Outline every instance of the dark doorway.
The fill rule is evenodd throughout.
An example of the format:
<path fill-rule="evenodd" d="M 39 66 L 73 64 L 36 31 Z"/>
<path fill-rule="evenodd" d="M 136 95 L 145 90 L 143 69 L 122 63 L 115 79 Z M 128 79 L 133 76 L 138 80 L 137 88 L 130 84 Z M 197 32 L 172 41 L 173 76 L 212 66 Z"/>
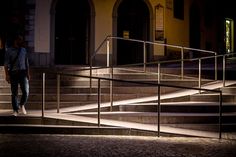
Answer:
<path fill-rule="evenodd" d="M 150 16 L 149 10 L 146 4 L 143 0 L 123 0 L 119 6 L 118 8 L 117 29 L 117 35 L 120 37 L 128 38 L 132 39 L 147 40 L 149 39 L 149 25 L 150 21 L 149 14 Z M 117 43 L 117 64 L 123 64 L 142 63 L 143 61 L 143 43 L 139 43 L 135 42 L 118 40 Z"/>
<path fill-rule="evenodd" d="M 200 29 L 200 16 L 199 9 L 196 4 L 193 4 L 190 9 L 190 46 L 191 48 L 195 48 L 199 49 L 200 47 L 201 34 Z"/>
<path fill-rule="evenodd" d="M 60 65 L 81 65 L 86 64 L 86 58 L 88 54 L 89 44 L 90 17 L 90 6 L 87 0 L 68 0 L 66 1 L 62 0 L 58 0 L 56 5 L 55 26 L 55 64 Z"/>
<path fill-rule="evenodd" d="M 0 8 L 0 17 L 1 21 L 0 28 L 0 65 L 3 65 L 4 63 L 5 49 L 6 45 L 8 45 L 8 39 L 9 39 L 16 34 L 20 34 L 25 35 L 25 22 L 26 8 L 26 4 L 25 0 L 20 0 L 22 1 L 16 0 L 10 0 L 6 1 L 1 1 Z"/>

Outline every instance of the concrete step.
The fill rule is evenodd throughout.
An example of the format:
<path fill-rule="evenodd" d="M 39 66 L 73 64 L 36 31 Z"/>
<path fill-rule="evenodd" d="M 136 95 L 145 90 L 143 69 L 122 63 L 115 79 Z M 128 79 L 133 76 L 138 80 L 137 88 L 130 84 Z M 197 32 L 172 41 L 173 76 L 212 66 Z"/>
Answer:
<path fill-rule="evenodd" d="M 161 103 L 161 112 L 176 113 L 217 113 L 219 110 L 219 103 L 211 102 L 177 102 L 173 103 Z M 155 103 L 140 103 L 138 104 L 129 104 L 125 105 L 113 106 L 112 111 L 132 112 L 157 112 L 158 110 L 157 105 L 159 104 Z M 222 112 L 236 112 L 236 104 L 230 103 L 224 103 L 222 108 Z M 102 108 L 102 111 L 110 111 L 110 107 L 105 107 L 107 108 Z"/>
<path fill-rule="evenodd" d="M 223 94 L 235 94 L 236 92 L 236 87 L 234 86 L 228 86 L 230 87 L 225 87 L 221 89 Z"/>
<path fill-rule="evenodd" d="M 196 95 L 191 95 L 190 97 L 190 101 L 202 101 L 215 102 L 219 102 L 219 95 L 217 94 L 194 94 Z M 234 94 L 225 94 L 222 96 L 222 100 L 223 102 L 234 103 L 236 102 L 236 95 Z"/>
<path fill-rule="evenodd" d="M 142 68 L 134 68 L 134 69 L 128 67 L 126 68 L 120 69 L 122 68 L 114 68 L 113 71 L 115 78 L 121 78 L 128 79 L 132 78 L 145 79 L 157 79 L 157 68 L 148 68 L 147 70 L 148 76 L 145 72 L 144 73 Z M 46 73 L 46 77 L 52 78 L 56 78 L 56 75 L 52 72 L 58 72 L 58 71 L 67 73 L 75 75 L 81 75 L 88 76 L 90 75 L 90 71 L 88 70 L 76 69 L 70 68 L 64 69 L 66 68 L 39 68 L 31 67 L 30 72 L 33 78 L 42 78 L 42 74 L 43 72 Z M 96 70 L 92 70 L 92 76 L 109 77 L 111 77 L 111 70 L 105 69 L 98 69 Z M 175 68 L 162 68 L 161 73 L 168 73 L 172 75 L 170 78 L 173 78 L 173 76 L 177 76 L 180 75 L 180 69 L 176 70 Z M 4 76 L 4 71 L 2 67 L 0 70 L 0 74 L 1 72 L 0 78 L 4 78 L 1 76 Z M 75 78 L 73 77 L 69 77 L 64 75 L 63 78 Z M 168 77 L 168 75 L 162 75 L 162 77 Z"/>
<path fill-rule="evenodd" d="M 89 104 L 96 103 L 96 101 L 70 101 L 66 102 L 68 101 L 62 101 L 64 102 L 60 102 L 60 108 L 69 107 L 74 107 L 83 106 Z M 26 105 L 26 109 L 29 110 L 41 110 L 42 108 L 42 101 L 28 101 Z M 0 110 L 7 109 L 12 109 L 11 101 L 0 101 Z M 56 109 L 57 107 L 57 102 L 55 101 L 47 101 L 45 104 L 45 109 L 47 110 L 52 109 Z"/>
<path fill-rule="evenodd" d="M 170 85 L 174 85 L 179 84 L 177 85 L 182 86 L 191 87 L 198 86 L 198 80 L 196 79 L 192 80 L 186 79 L 183 80 L 179 79 L 164 79 L 166 80 L 161 80 L 161 83 L 164 84 Z M 114 81 L 113 84 L 115 86 L 119 85 L 124 86 L 149 86 L 151 85 L 139 84 L 135 83 L 136 82 L 141 82 L 156 83 L 159 81 L 156 79 L 138 79 L 134 77 L 127 79 L 121 78 L 121 80 L 133 81 L 135 82 L 133 83 Z M 85 86 L 85 85 L 89 86 L 90 84 L 90 80 L 88 79 L 83 78 L 79 79 L 80 78 L 72 80 L 67 80 L 61 79 L 60 83 L 62 87 L 63 86 Z M 32 77 L 29 83 L 30 83 L 31 86 L 41 86 L 42 84 L 42 79 L 38 78 L 33 79 Z M 46 86 L 56 86 L 57 84 L 57 79 L 50 79 L 46 78 Z M 4 80 L 6 79 L 0 79 L 0 85 L 3 86 L 9 86 L 9 84 Z M 101 85 L 110 85 L 110 81 L 108 81 L 101 79 Z M 92 81 L 92 85 L 97 86 L 98 82 L 97 79 L 93 79 Z M 202 84 L 208 83 L 212 81 L 210 80 L 202 80 Z"/>
<path fill-rule="evenodd" d="M 215 132 L 219 132 L 219 124 L 165 124 L 167 125 L 162 125 L 164 126 L 176 128 L 192 130 L 205 131 Z M 235 132 L 236 130 L 236 123 L 233 123 L 229 124 L 222 124 L 221 131 L 225 133 L 230 132 Z"/>
<path fill-rule="evenodd" d="M 151 87 L 146 86 L 142 87 L 136 86 L 125 86 L 123 87 L 113 87 L 112 90 L 114 94 L 152 94 L 154 95 L 158 93 L 157 87 L 149 86 Z M 86 93 L 88 94 L 93 93 L 97 93 L 98 91 L 97 87 L 93 86 L 91 89 L 91 91 L 89 86 L 75 86 L 71 85 L 73 86 L 61 86 L 60 89 L 60 93 L 63 94 L 73 94 Z M 37 94 L 42 93 L 42 87 L 40 86 L 30 86 L 30 94 Z M 46 86 L 45 89 L 45 93 L 48 94 L 52 94 L 57 92 L 57 87 L 53 86 L 54 87 L 50 87 Z M 175 92 L 179 89 L 173 88 L 166 88 L 162 87 L 161 89 L 161 93 L 163 94 L 172 93 L 170 92 Z M 5 94 L 10 94 L 11 92 L 10 86 L 3 86 L 1 87 L 0 88 L 0 93 Z M 109 87 L 111 86 L 101 86 L 101 92 L 104 93 L 110 93 L 111 88 Z M 20 93 L 20 87 L 18 90 L 19 90 Z"/>
<path fill-rule="evenodd" d="M 110 135 L 110 129 L 113 130 L 111 133 L 113 135 L 125 135 L 125 133 L 129 133 L 126 135 L 148 135 L 157 136 L 157 124 L 150 124 L 152 125 L 145 124 L 117 121 L 113 120 L 101 119 L 101 127 L 98 128 L 96 125 L 96 118 L 92 118 L 94 119 L 78 116 L 73 116 L 73 118 L 71 116 L 62 114 L 56 115 L 47 115 L 50 117 L 55 117 L 55 118 L 47 118 L 33 117 L 21 116 L 17 117 L 7 116 L 0 116 L 0 121 L 8 120 L 9 124 L 0 124 L 0 133 L 28 133 L 35 134 L 33 133 L 48 134 L 89 134 L 93 135 L 97 134 Z M 194 136 L 213 137 L 217 138 L 218 134 L 216 128 L 217 124 L 162 124 L 160 130 L 161 128 L 161 136 Z M 227 128 L 232 130 L 230 131 L 235 131 L 235 124 L 223 124 L 222 131 L 228 132 Z M 123 132 L 117 131 L 120 129 L 128 129 L 129 132 Z M 99 130 L 92 131 L 94 128 Z M 119 129 L 114 131 L 113 128 L 114 129 Z M 30 124 L 33 123 L 38 123 L 36 124 Z M 59 116 L 61 118 L 56 118 Z M 74 119 L 78 119 L 76 120 L 71 120 Z M 79 129 L 82 128 L 82 131 Z"/>
<path fill-rule="evenodd" d="M 51 125 L 57 125 L 74 126 L 91 126 L 91 124 L 90 123 L 78 122 L 74 122 L 66 120 L 60 120 L 51 118 L 43 117 L 45 118 L 39 117 L 38 117 L 30 115 L 21 116 L 15 117 L 11 115 L 11 111 L 7 112 L 7 111 L 3 113 L 0 113 L 0 125 L 2 124 L 6 124 L 11 125 L 9 124 L 20 125 L 46 125 L 44 126 Z"/>
<path fill-rule="evenodd" d="M 98 98 L 98 94 L 96 93 L 93 94 L 81 93 L 79 94 L 60 94 L 60 100 L 63 101 L 83 101 L 96 100 L 96 102 Z M 113 94 L 113 99 L 114 101 L 121 100 L 125 100 L 130 99 L 146 97 L 151 96 L 153 95 L 143 93 L 145 94 L 139 93 L 141 94 L 137 93 L 139 94 Z M 37 101 L 42 99 L 42 95 L 41 93 L 39 94 L 30 94 L 29 99 L 29 101 Z M 55 94 L 49 94 L 45 95 L 45 100 L 48 101 L 56 101 L 57 99 L 57 95 Z M 11 99 L 11 95 L 9 94 L 0 94 L 0 100 L 10 101 Z M 110 100 L 110 94 L 102 93 L 101 94 L 101 99 L 102 101 L 106 101 Z"/>
<path fill-rule="evenodd" d="M 115 135 L 119 136 L 120 135 L 125 136 L 129 135 L 136 136 L 156 136 L 156 132 L 150 131 L 145 131 L 121 127 L 86 127 L 74 126 L 46 125 L 0 125 L 0 133 L 3 134 L 60 134 L 67 135 L 65 134 L 74 135 Z M 160 135 L 164 135 L 166 134 L 162 134 Z"/>
<path fill-rule="evenodd" d="M 78 134 L 85 135 L 83 134 L 94 135 L 103 135 L 101 134 L 110 135 L 114 134 L 119 135 L 125 135 L 130 134 L 130 129 L 128 128 L 116 127 L 109 127 L 103 126 L 99 128 L 93 124 L 84 122 L 72 121 L 58 119 L 48 118 L 37 117 L 27 116 L 19 116 L 17 117 L 4 115 L 0 115 L 0 133 L 15 133 L 19 134 L 23 133 L 40 134 Z"/>
<path fill-rule="evenodd" d="M 219 124 L 219 113 L 161 113 L 160 122 L 162 124 Z M 158 123 L 157 112 L 101 112 L 101 118 L 103 119 L 107 119 L 123 121 L 138 123 L 147 124 L 156 124 Z M 229 124 L 236 123 L 236 113 L 224 113 L 222 117 L 222 123 L 225 124 Z M 73 113 L 73 115 L 83 116 L 92 117 L 97 117 L 97 112 L 83 112 L 81 113 Z"/>

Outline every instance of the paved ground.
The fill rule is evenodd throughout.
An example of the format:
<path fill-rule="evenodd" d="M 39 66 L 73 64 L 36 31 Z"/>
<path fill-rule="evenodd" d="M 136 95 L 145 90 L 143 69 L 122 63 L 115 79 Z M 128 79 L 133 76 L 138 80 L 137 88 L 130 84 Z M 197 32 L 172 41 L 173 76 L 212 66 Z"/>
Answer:
<path fill-rule="evenodd" d="M 236 157 L 236 140 L 222 140 L 206 138 L 173 137 L 157 137 L 123 136 L 92 136 L 70 135 L 29 134 L 0 134 L 0 157 L 17 157 L 22 156 L 33 157 Z"/>

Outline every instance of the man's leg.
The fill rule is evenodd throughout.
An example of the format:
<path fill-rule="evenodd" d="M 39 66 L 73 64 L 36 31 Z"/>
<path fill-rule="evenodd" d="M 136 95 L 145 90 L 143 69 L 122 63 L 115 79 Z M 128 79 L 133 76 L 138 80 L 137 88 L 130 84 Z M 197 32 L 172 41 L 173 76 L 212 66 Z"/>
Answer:
<path fill-rule="evenodd" d="M 12 103 L 12 107 L 14 111 L 18 112 L 19 107 L 18 102 L 18 80 L 15 76 L 11 76 L 11 89 L 12 97 L 11 95 Z"/>
<path fill-rule="evenodd" d="M 29 94 L 29 82 L 26 76 L 24 75 L 22 75 L 20 79 L 20 86 L 22 93 L 21 101 L 20 102 L 20 106 L 22 107 L 23 106 L 27 103 Z"/>

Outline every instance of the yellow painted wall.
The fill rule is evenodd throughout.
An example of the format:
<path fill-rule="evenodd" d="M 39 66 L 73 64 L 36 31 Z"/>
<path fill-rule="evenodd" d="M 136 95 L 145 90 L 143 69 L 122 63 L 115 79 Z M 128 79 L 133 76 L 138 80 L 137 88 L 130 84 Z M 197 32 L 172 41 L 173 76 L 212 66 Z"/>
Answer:
<path fill-rule="evenodd" d="M 173 16 L 173 8 L 171 9 L 166 8 L 166 1 L 173 2 L 173 0 L 149 0 L 151 6 L 153 11 L 153 18 L 151 23 L 153 24 L 151 32 L 153 32 L 153 41 L 155 41 L 155 7 L 158 3 L 164 6 L 164 34 L 168 44 L 178 45 L 185 46 L 189 46 L 189 3 L 191 3 L 187 0 L 185 0 L 184 20 L 175 19 Z M 35 52 L 46 52 L 46 53 L 50 52 L 50 12 L 51 4 L 52 0 L 36 0 L 35 25 Z M 112 35 L 113 28 L 113 20 L 112 16 L 113 12 L 113 8 L 117 0 L 93 0 L 94 5 L 95 9 L 95 49 L 97 48 L 107 35 Z M 163 55 L 163 51 L 155 51 L 154 47 L 154 55 Z"/>
<path fill-rule="evenodd" d="M 189 0 L 185 0 L 184 3 L 185 3 L 184 10 L 184 20 L 181 20 L 174 18 L 173 9 L 173 0 L 149 0 L 149 1 L 152 6 L 154 16 L 153 20 L 153 28 L 152 26 L 153 32 L 153 41 L 155 41 L 155 26 L 156 22 L 155 11 L 155 6 L 157 6 L 159 4 L 163 6 L 164 6 L 164 37 L 167 41 L 167 44 L 183 46 L 189 47 L 189 5 L 190 1 Z M 155 46 L 154 49 L 154 55 L 164 55 L 164 47 L 162 46 Z"/>
<path fill-rule="evenodd" d="M 167 40 L 167 43 L 170 44 L 184 46 L 188 47 L 189 45 L 189 0 L 185 0 L 184 11 L 184 20 L 182 20 L 174 18 L 173 12 L 173 8 L 171 9 L 166 8 L 165 21 L 165 36 Z"/>
<path fill-rule="evenodd" d="M 151 4 L 153 12 L 154 16 L 153 14 L 153 20 L 152 18 L 153 22 L 151 23 L 153 23 L 152 27 L 153 31 L 152 29 L 153 35 L 153 42 L 155 39 L 155 23 L 156 25 L 155 19 L 156 21 L 155 12 L 155 6 L 159 5 L 157 4 L 162 4 L 160 5 L 165 6 L 165 0 L 149 0 L 150 5 Z M 165 21 L 164 22 L 165 24 Z"/>
<path fill-rule="evenodd" d="M 105 38 L 106 36 L 111 35 L 112 35 L 112 17 L 113 7 L 115 3 L 115 0 L 93 0 L 93 1 L 95 8 L 95 49 L 98 47 Z"/>

